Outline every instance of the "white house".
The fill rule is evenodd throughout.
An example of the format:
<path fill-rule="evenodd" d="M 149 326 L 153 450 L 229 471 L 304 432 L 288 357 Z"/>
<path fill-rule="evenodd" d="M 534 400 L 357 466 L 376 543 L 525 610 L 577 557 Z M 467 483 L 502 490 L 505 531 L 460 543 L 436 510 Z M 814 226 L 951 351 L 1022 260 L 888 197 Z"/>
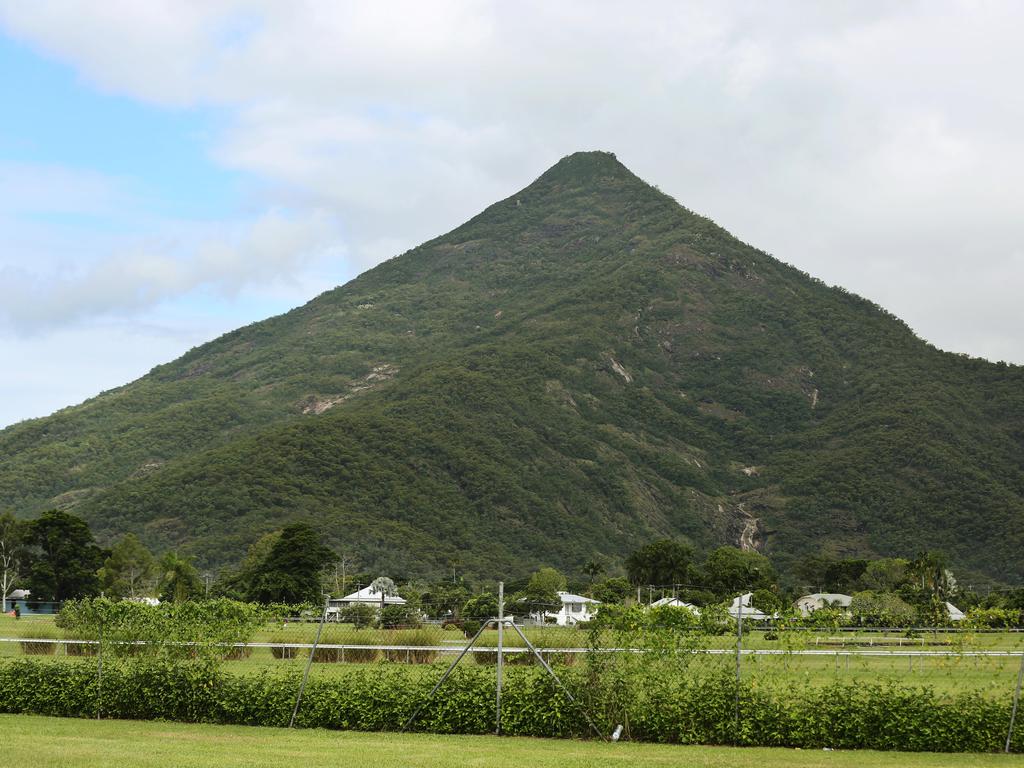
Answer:
<path fill-rule="evenodd" d="M 966 617 L 965 613 L 949 602 L 945 602 L 945 607 L 949 617 L 950 621 L 956 622 L 963 621 Z"/>
<path fill-rule="evenodd" d="M 795 607 L 800 611 L 803 616 L 807 616 L 817 610 L 824 608 L 840 608 L 848 612 L 852 602 L 852 596 L 839 593 L 814 593 L 800 597 L 795 603 Z"/>
<path fill-rule="evenodd" d="M 369 586 L 340 598 L 330 599 L 327 611 L 329 616 L 338 614 L 344 608 L 358 604 L 365 604 L 379 609 L 383 606 L 406 604 L 406 600 L 399 596 L 383 593 Z"/>
<path fill-rule="evenodd" d="M 160 599 L 153 597 L 128 597 L 125 601 L 135 603 L 144 604 L 153 607 L 160 606 Z"/>
<path fill-rule="evenodd" d="M 554 619 L 556 624 L 560 626 L 572 626 L 578 623 L 590 621 L 596 611 L 596 607 L 601 602 L 597 600 L 568 592 L 558 591 L 558 596 L 561 602 L 561 608 L 556 612 L 546 612 L 545 617 Z"/>
<path fill-rule="evenodd" d="M 664 597 L 652 603 L 650 607 L 664 607 L 685 608 L 692 612 L 695 616 L 700 616 L 700 611 L 699 607 L 681 600 L 676 597 Z"/>
<path fill-rule="evenodd" d="M 743 620 L 753 620 L 758 621 L 776 617 L 770 616 L 755 608 L 751 602 L 753 592 L 749 592 L 736 597 L 732 602 L 728 610 L 729 615 L 734 618 L 738 618 L 742 615 Z"/>

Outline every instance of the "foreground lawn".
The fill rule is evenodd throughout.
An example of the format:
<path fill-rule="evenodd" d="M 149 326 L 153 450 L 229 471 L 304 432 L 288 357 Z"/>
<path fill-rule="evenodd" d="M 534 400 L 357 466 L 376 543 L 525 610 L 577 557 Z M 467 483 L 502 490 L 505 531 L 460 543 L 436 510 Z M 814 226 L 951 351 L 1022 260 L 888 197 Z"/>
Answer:
<path fill-rule="evenodd" d="M 475 766 L 522 768 L 613 766 L 695 766 L 707 768 L 859 767 L 886 766 L 1001 766 L 1024 766 L 1024 756 L 816 751 L 586 742 L 468 736 L 407 735 L 310 730 L 302 731 L 264 728 L 121 721 L 97 721 L 0 714 L 0 728 L 4 732 L 3 765 L 79 768 L 132 765 L 144 768 L 188 768 L 299 765 L 344 765 L 348 768 L 393 766 L 432 768 Z"/>

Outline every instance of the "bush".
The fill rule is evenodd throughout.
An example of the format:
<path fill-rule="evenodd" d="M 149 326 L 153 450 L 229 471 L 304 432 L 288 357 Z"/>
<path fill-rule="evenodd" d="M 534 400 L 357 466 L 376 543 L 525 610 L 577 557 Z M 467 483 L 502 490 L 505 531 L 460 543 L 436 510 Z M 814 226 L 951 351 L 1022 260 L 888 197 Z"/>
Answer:
<path fill-rule="evenodd" d="M 30 655 L 55 655 L 58 643 L 52 642 L 56 633 L 51 624 L 27 624 L 20 633 L 24 639 L 20 642 L 22 653 Z"/>
<path fill-rule="evenodd" d="M 387 644 L 392 645 L 423 646 L 437 646 L 440 640 L 436 630 L 421 628 L 413 630 L 397 630 L 392 632 L 387 639 Z M 418 664 L 429 664 L 436 660 L 439 652 L 432 650 L 413 650 L 407 651 L 386 651 L 386 657 L 388 661 L 413 663 Z"/>
<path fill-rule="evenodd" d="M 226 660 L 230 661 L 247 659 L 251 657 L 253 650 L 251 646 L 233 646 L 227 649 L 223 657 Z"/>
<path fill-rule="evenodd" d="M 65 654 L 68 656 L 81 657 L 97 656 L 99 649 L 98 644 L 83 642 L 65 642 L 64 645 Z"/>
<path fill-rule="evenodd" d="M 344 661 L 350 663 L 358 663 L 363 664 L 376 662 L 380 659 L 381 653 L 379 650 L 371 648 L 346 648 L 344 651 Z"/>
<path fill-rule="evenodd" d="M 351 623 L 355 629 L 369 628 L 375 626 L 378 620 L 378 610 L 375 606 L 363 603 L 356 603 L 343 608 L 339 613 L 339 621 L 346 623 Z"/>
<path fill-rule="evenodd" d="M 317 647 L 313 652 L 313 663 L 336 663 L 342 661 L 342 651 L 338 648 L 333 648 Z"/>
<path fill-rule="evenodd" d="M 726 668 L 697 670 L 688 675 L 670 675 L 660 662 L 644 663 L 644 668 L 627 670 L 632 678 L 623 689 L 614 667 L 608 676 L 586 663 L 560 671 L 561 678 L 606 734 L 619 722 L 628 723 L 628 738 L 653 742 L 814 748 L 997 752 L 1005 740 L 1010 714 L 1009 696 L 996 701 L 976 694 L 940 695 L 927 688 L 856 683 L 778 688 L 740 684 L 740 725 L 736 727 L 736 680 Z M 14 659 L 0 667 L 0 712 L 94 718 L 100 706 L 104 717 L 275 726 L 286 726 L 302 674 L 297 670 L 249 675 L 230 675 L 203 658 L 187 661 L 142 657 L 105 663 L 102 693 L 98 688 L 94 665 L 62 660 Z M 395 731 L 423 701 L 438 676 L 398 664 L 346 670 L 343 677 L 325 676 L 310 681 L 298 716 L 302 727 Z M 503 721 L 507 734 L 543 737 L 583 737 L 590 730 L 581 709 L 570 704 L 552 679 L 539 667 L 510 667 L 505 678 Z M 415 730 L 439 733 L 489 734 L 494 722 L 494 669 L 482 667 L 459 667 L 414 724 Z M 1016 729 L 1012 749 L 1024 750 L 1024 729 Z"/>

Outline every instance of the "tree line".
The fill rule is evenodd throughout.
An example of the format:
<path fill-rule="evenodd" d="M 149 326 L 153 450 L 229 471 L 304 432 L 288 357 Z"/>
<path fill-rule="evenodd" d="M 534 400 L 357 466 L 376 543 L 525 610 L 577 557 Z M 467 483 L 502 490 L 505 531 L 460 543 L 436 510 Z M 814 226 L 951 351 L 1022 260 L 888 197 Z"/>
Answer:
<path fill-rule="evenodd" d="M 0 515 L 0 582 L 6 611 L 8 598 L 14 589 L 28 590 L 30 602 L 43 603 L 98 596 L 135 599 L 154 597 L 163 602 L 183 602 L 195 598 L 217 596 L 266 603 L 320 602 L 323 567 L 335 559 L 334 553 L 320 542 L 319 534 L 306 523 L 295 523 L 263 538 L 253 546 L 239 568 L 224 574 L 219 580 L 204 579 L 190 557 L 172 550 L 156 556 L 132 533 L 125 534 L 108 548 L 100 547 L 84 519 L 60 510 L 50 510 L 33 520 L 18 520 L 10 512 Z"/>
<path fill-rule="evenodd" d="M 157 598 L 161 601 L 179 603 L 192 599 L 220 597 L 255 603 L 320 606 L 326 593 L 340 598 L 354 587 L 370 585 L 389 594 L 400 594 L 406 601 L 405 606 L 386 606 L 384 614 L 367 606 L 350 607 L 342 618 L 359 626 L 412 624 L 421 616 L 472 624 L 497 614 L 493 582 L 473 582 L 453 570 L 451 579 L 405 581 L 396 586 L 390 579 L 359 570 L 357 561 L 324 545 L 320 533 L 308 523 L 298 521 L 263 536 L 250 546 L 237 566 L 223 570 L 215 577 L 200 573 L 191 558 L 171 549 L 156 556 L 133 534 L 127 532 L 106 549 L 98 544 L 84 519 L 60 510 L 50 510 L 33 520 L 19 520 L 9 513 L 0 514 L 0 587 L 6 602 L 13 589 L 28 589 L 31 602 L 42 603 L 102 595 L 115 599 Z M 641 546 L 619 562 L 595 556 L 569 575 L 548 566 L 506 584 L 507 612 L 537 616 L 559 609 L 558 591 L 577 592 L 606 604 L 649 603 L 670 595 L 697 606 L 712 606 L 751 591 L 753 606 L 769 614 L 786 610 L 804 592 L 841 593 L 852 595 L 851 613 L 891 624 L 940 622 L 947 617 L 945 602 L 955 600 L 959 608 L 993 612 L 990 619 L 998 625 L 1019 624 L 1024 613 L 1024 589 L 995 591 L 983 596 L 958 584 L 943 553 L 924 552 L 913 558 L 843 559 L 817 555 L 802 559 L 793 573 L 781 575 L 766 555 L 729 546 L 717 547 L 701 557 L 688 541 L 665 538 Z"/>

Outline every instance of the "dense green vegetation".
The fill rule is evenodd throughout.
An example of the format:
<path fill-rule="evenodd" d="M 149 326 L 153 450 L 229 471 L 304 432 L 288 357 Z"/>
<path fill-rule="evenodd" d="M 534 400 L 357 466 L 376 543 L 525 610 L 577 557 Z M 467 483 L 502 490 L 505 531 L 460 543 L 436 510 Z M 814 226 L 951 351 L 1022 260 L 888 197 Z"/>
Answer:
<path fill-rule="evenodd" d="M 682 675 L 672 666 L 652 665 L 644 671 L 595 670 L 589 666 L 559 669 L 562 679 L 606 734 L 619 722 L 627 725 L 626 735 L 633 740 L 678 743 L 889 749 L 917 751 L 998 751 L 1009 732 L 1010 697 L 998 700 L 967 693 L 938 694 L 927 688 L 863 683 L 814 686 L 796 684 L 783 688 L 737 684 L 727 668 L 711 667 Z M 86 663 L 21 659 L 0 665 L 0 711 L 75 717 L 104 717 L 252 725 L 287 725 L 301 676 L 295 671 L 238 676 L 202 663 L 134 660 L 106 663 L 101 686 L 94 667 Z M 441 670 L 437 668 L 378 664 L 350 666 L 342 678 L 321 676 L 310 679 L 299 715 L 300 726 L 360 730 L 398 730 L 425 698 Z M 503 701 L 503 728 L 510 735 L 561 737 L 593 736 L 579 706 L 573 706 L 541 668 L 511 666 L 506 671 Z M 494 668 L 471 666 L 458 669 L 438 697 L 413 724 L 414 730 L 441 733 L 487 734 L 494 728 Z M 1017 730 L 1013 750 L 1024 748 L 1024 736 Z M 737 723 L 736 692 L 740 695 L 740 717 Z"/>
<path fill-rule="evenodd" d="M 155 551 L 179 549 L 203 568 L 238 562 L 250 544 L 291 522 L 306 520 L 321 530 L 334 551 L 357 551 L 365 566 L 396 578 L 440 576 L 453 568 L 479 576 L 516 578 L 546 564 L 580 575 L 597 554 L 618 557 L 660 536 L 684 537 L 698 552 L 741 541 L 768 554 L 783 573 L 817 550 L 837 557 L 914 556 L 925 550 L 946 550 L 957 573 L 1018 583 L 1024 546 L 1024 369 L 939 352 L 882 309 L 841 289 L 831 288 L 741 242 L 640 180 L 605 152 L 566 157 L 530 186 L 457 228 L 288 313 L 232 332 L 85 404 L 0 431 L 0 506 L 28 516 L 59 505 L 84 515 L 104 544 L 129 531 Z"/>

